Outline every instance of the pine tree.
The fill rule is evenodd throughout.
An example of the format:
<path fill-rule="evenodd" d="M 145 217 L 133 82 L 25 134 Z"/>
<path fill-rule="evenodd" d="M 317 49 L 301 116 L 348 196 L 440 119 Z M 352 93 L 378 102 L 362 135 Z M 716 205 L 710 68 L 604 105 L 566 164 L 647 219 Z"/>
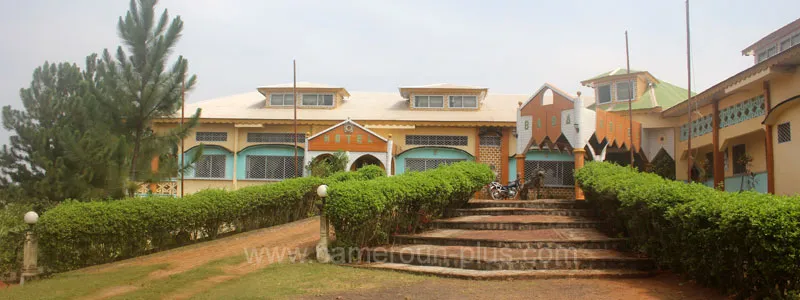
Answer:
<path fill-rule="evenodd" d="M 114 157 L 120 154 L 119 149 L 124 149 L 123 141 L 112 136 L 105 125 L 94 118 L 98 113 L 92 90 L 94 55 L 87 59 L 90 67 L 84 72 L 74 64 L 67 63 L 55 64 L 47 63 L 35 69 L 30 87 L 21 89 L 20 94 L 24 110 L 16 110 L 8 106 L 3 108 L 3 124 L 6 129 L 14 132 L 9 145 L 4 146 L 0 152 L 0 184 L 4 189 L 15 190 L 15 194 L 34 202 L 41 208 L 69 198 L 84 199 L 111 197 L 119 194 L 122 190 L 112 188 L 118 185 L 119 178 L 108 175 L 115 169 Z"/>
<path fill-rule="evenodd" d="M 155 119 L 169 117 L 174 117 L 181 106 L 182 83 L 190 91 L 196 82 L 196 76 L 187 74 L 188 61 L 181 56 L 168 68 L 167 63 L 174 48 L 181 36 L 183 24 L 179 16 L 170 21 L 167 9 L 156 20 L 155 7 L 157 0 L 131 0 L 128 12 L 124 18 L 120 17 L 118 24 L 118 33 L 125 47 L 120 46 L 113 57 L 107 49 L 97 65 L 99 99 L 115 127 L 115 131 L 125 138 L 130 147 L 127 166 L 130 182 L 154 182 L 166 177 L 174 177 L 179 170 L 175 161 L 178 155 L 176 146 L 198 122 L 200 111 L 196 111 L 189 119 L 185 126 L 162 132 L 155 131 L 151 123 Z M 155 157 L 160 157 L 159 170 L 153 173 L 150 169 L 150 162 Z"/>

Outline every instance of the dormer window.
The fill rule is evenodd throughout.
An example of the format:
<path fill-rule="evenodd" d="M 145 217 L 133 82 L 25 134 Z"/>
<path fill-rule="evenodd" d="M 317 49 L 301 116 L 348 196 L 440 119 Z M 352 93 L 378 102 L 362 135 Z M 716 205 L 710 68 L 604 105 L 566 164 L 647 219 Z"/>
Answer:
<path fill-rule="evenodd" d="M 333 106 L 333 94 L 302 94 L 302 100 L 301 104 L 304 106 Z"/>
<path fill-rule="evenodd" d="M 611 84 L 601 85 L 596 88 L 597 94 L 597 102 L 601 104 L 610 103 L 612 99 L 611 96 L 611 87 Z"/>
<path fill-rule="evenodd" d="M 449 96 L 449 104 L 451 108 L 477 108 L 477 96 Z"/>
<path fill-rule="evenodd" d="M 294 105 L 294 101 L 293 94 L 271 94 L 270 97 L 270 105 L 273 106 L 292 106 Z"/>
<path fill-rule="evenodd" d="M 633 82 L 631 81 L 626 81 L 624 82 L 616 82 L 616 87 L 617 101 L 627 101 L 632 100 L 633 97 L 635 97 L 633 90 Z"/>
<path fill-rule="evenodd" d="M 444 106 L 443 96 L 414 96 L 414 107 L 419 108 L 443 108 Z"/>

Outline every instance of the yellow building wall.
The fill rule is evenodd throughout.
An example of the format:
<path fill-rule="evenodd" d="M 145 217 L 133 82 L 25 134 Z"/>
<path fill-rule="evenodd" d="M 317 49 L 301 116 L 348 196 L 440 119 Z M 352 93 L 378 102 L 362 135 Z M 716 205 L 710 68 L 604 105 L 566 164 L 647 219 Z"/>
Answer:
<path fill-rule="evenodd" d="M 430 147 L 432 146 L 418 145 L 406 145 L 406 135 L 447 135 L 468 136 L 468 141 L 467 146 L 445 146 L 465 151 L 475 157 L 476 138 L 478 129 L 475 127 L 415 127 L 415 129 L 393 129 L 389 130 L 385 129 L 377 129 L 373 131 L 382 136 L 386 137 L 390 134 L 392 134 L 393 140 L 397 148 L 398 153 L 411 149 L 421 147 Z"/>
<path fill-rule="evenodd" d="M 798 184 L 798 178 L 800 178 L 800 159 L 797 158 L 800 151 L 800 127 L 800 109 L 797 105 L 778 116 L 776 124 L 773 128 L 773 150 L 775 165 L 775 193 L 782 195 L 791 195 L 800 194 L 800 184 Z M 791 130 L 791 141 L 778 144 L 777 124 L 780 124 L 790 122 Z"/>
<path fill-rule="evenodd" d="M 774 107 L 780 103 L 794 96 L 800 95 L 800 70 L 795 70 L 793 73 L 770 80 L 770 88 L 772 107 Z"/>

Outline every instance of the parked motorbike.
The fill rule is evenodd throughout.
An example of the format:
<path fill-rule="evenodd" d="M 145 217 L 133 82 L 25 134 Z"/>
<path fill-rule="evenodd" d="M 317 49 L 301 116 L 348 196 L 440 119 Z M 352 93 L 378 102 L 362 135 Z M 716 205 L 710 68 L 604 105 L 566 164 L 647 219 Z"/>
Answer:
<path fill-rule="evenodd" d="M 524 182 L 519 178 L 505 186 L 498 182 L 494 182 L 490 183 L 488 188 L 488 192 L 491 198 L 495 200 L 515 199 L 519 196 L 520 192 L 524 187 Z"/>

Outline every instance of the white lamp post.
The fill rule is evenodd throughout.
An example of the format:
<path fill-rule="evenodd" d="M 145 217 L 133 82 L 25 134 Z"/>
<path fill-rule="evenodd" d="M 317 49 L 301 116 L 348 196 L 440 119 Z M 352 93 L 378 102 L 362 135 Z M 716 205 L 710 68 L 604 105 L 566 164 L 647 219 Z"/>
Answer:
<path fill-rule="evenodd" d="M 322 203 L 320 207 L 320 239 L 316 247 L 316 253 L 317 261 L 323 263 L 327 263 L 331 260 L 330 256 L 328 252 L 328 243 L 329 227 L 327 218 L 325 214 L 325 200 L 328 194 L 328 186 L 323 184 L 317 188 L 317 195 L 322 199 Z"/>
<path fill-rule="evenodd" d="M 26 233 L 26 237 L 24 247 L 23 266 L 20 281 L 20 285 L 24 285 L 25 279 L 27 277 L 31 278 L 38 275 L 38 245 L 36 237 L 30 228 Z M 36 212 L 31 211 L 24 214 L 23 221 L 31 227 L 38 222 L 39 216 Z"/>

